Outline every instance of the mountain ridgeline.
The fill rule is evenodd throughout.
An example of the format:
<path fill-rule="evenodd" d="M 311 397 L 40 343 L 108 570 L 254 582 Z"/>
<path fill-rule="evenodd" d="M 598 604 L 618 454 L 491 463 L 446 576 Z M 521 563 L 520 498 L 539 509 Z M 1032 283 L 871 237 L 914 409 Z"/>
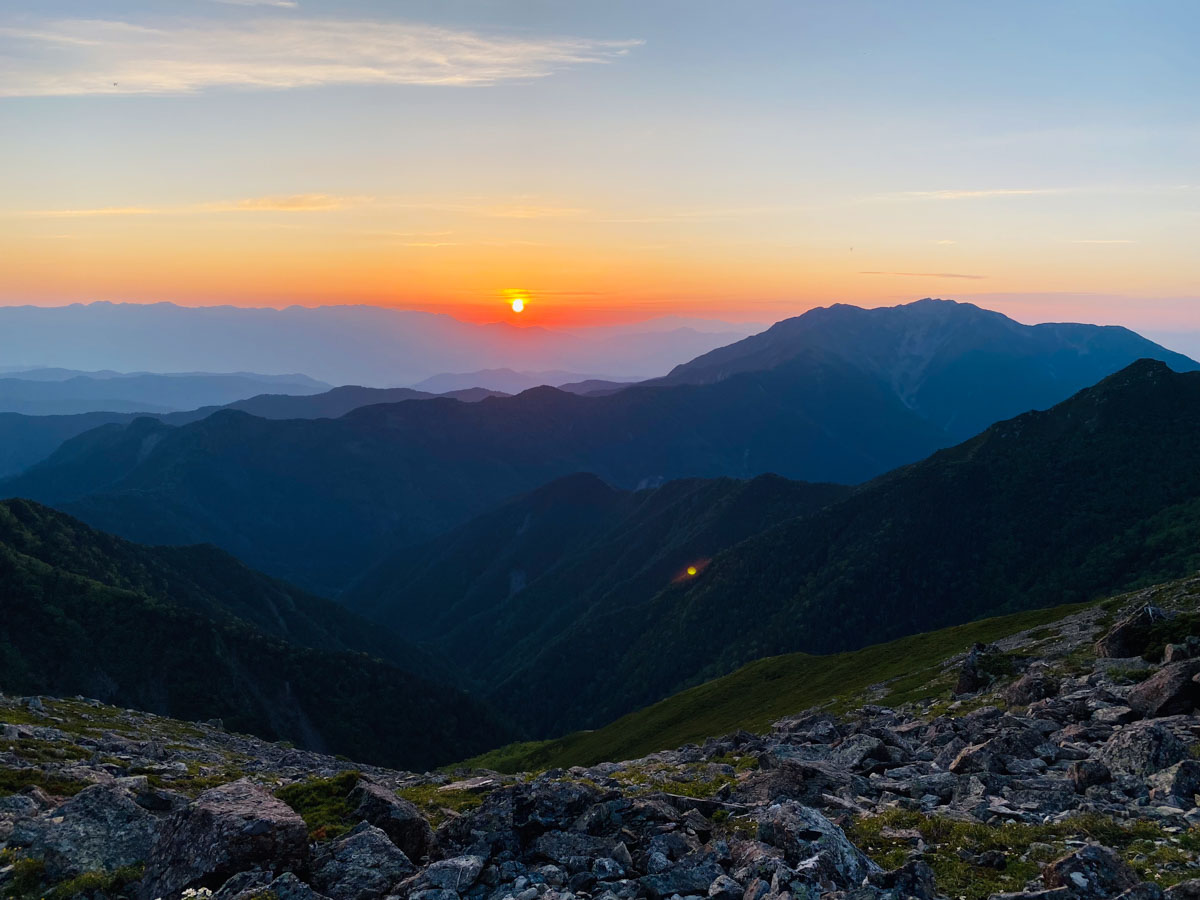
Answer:
<path fill-rule="evenodd" d="M 0 494 L 29 497 L 58 506 L 101 528 L 144 542 L 215 543 L 262 570 L 326 594 L 338 594 L 398 548 L 423 542 L 532 489 L 576 472 L 590 472 L 616 487 L 630 489 L 678 478 L 752 477 L 769 472 L 811 482 L 860 483 L 954 443 L 999 418 L 1050 404 L 1142 357 L 1163 359 L 1181 371 L 1197 365 L 1124 329 L 1081 325 L 1027 326 L 967 304 L 928 300 L 880 311 L 838 306 L 809 312 L 680 367 L 660 383 L 643 383 L 598 396 L 579 396 L 546 387 L 469 404 L 442 399 L 362 406 L 335 420 L 269 421 L 227 410 L 179 427 L 144 421 L 111 425 L 77 436 L 32 470 L 0 484 Z"/>
<path fill-rule="evenodd" d="M 440 667 L 409 643 L 333 604 L 251 570 L 214 547 L 142 547 L 93 530 L 74 519 L 26 500 L 0 502 L 0 682 L 8 692 L 76 694 L 189 719 L 222 718 L 228 727 L 331 752 L 354 753 L 365 760 L 420 767 L 457 760 L 468 748 L 485 749 L 512 731 L 477 701 L 430 678 Z"/>
<path fill-rule="evenodd" d="M 381 565 L 347 595 L 351 606 L 416 638 L 475 677 L 490 700 L 539 735 L 595 726 L 752 660 L 779 653 L 840 651 L 1001 613 L 1079 601 L 1192 572 L 1200 558 L 1200 373 L 1172 373 L 1164 364 L 1146 359 L 1047 411 L 1026 413 L 953 448 L 853 489 L 804 484 L 768 476 L 748 482 L 690 481 L 625 495 L 582 475 L 549 486 Z"/>

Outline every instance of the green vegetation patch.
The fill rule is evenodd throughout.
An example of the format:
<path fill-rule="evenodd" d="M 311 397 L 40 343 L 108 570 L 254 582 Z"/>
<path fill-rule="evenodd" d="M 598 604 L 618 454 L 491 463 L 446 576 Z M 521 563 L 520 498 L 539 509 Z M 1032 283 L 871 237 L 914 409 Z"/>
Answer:
<path fill-rule="evenodd" d="M 460 789 L 444 790 L 439 784 L 431 783 L 403 788 L 397 791 L 398 796 L 413 803 L 430 822 L 435 829 L 454 814 L 462 814 L 478 808 L 482 805 L 488 792 L 480 792 Z"/>
<path fill-rule="evenodd" d="M 982 900 L 995 893 L 1019 891 L 1030 880 L 1036 877 L 1045 863 L 1069 852 L 1068 840 L 1093 840 L 1116 850 L 1144 880 L 1152 880 L 1165 887 L 1197 876 L 1196 839 L 1189 835 L 1172 835 L 1150 821 L 1123 823 L 1097 815 L 1078 816 L 1059 823 L 1040 825 L 1009 823 L 993 826 L 902 810 L 892 810 L 881 815 L 859 819 L 846 830 L 851 840 L 878 864 L 890 870 L 902 865 L 910 856 L 919 856 L 932 868 L 940 893 L 972 900 Z M 923 851 L 916 850 L 918 838 L 926 845 Z"/>
<path fill-rule="evenodd" d="M 22 792 L 31 787 L 39 787 L 49 794 L 57 796 L 72 796 L 90 785 L 90 782 L 47 773 L 37 768 L 18 768 L 0 767 L 0 797 Z"/>
<path fill-rule="evenodd" d="M 977 642 L 990 643 L 1013 634 L 1054 622 L 1090 606 L 1074 604 L 982 620 L 844 653 L 823 656 L 798 653 L 766 658 L 749 664 L 728 675 L 697 686 L 621 718 L 602 728 L 547 741 L 513 744 L 468 760 L 463 765 L 513 773 L 634 758 L 743 729 L 762 733 L 777 719 L 813 706 L 829 704 L 836 711 L 850 708 L 871 685 L 886 684 L 889 692 L 878 702 L 894 705 L 929 696 L 951 687 L 941 663 Z"/>
<path fill-rule="evenodd" d="M 276 795 L 302 817 L 309 829 L 311 840 L 328 840 L 336 838 L 353 828 L 357 823 L 353 816 L 354 809 L 348 798 L 361 776 L 359 772 L 351 770 L 340 773 L 332 778 L 315 778 L 293 784 L 277 790 Z"/>

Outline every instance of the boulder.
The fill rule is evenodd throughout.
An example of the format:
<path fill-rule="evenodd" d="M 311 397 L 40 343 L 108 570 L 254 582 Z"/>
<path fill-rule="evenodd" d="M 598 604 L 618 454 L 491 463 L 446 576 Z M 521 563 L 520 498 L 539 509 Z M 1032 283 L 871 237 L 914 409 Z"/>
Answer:
<path fill-rule="evenodd" d="M 1092 898 L 1110 898 L 1139 884 L 1140 880 L 1128 865 L 1111 849 L 1095 844 L 1089 844 L 1046 865 L 1042 871 L 1043 883 L 1050 888 L 1068 888 L 1072 896 L 1085 900 Z"/>
<path fill-rule="evenodd" d="M 38 820 L 35 837 L 30 848 L 34 855 L 44 860 L 49 875 L 58 881 L 97 870 L 110 871 L 147 860 L 159 825 L 154 816 L 138 805 L 131 791 L 115 784 L 99 784 L 85 789 L 54 811 L 52 820 Z"/>
<path fill-rule="evenodd" d="M 307 828 L 302 818 L 264 788 L 243 779 L 204 792 L 185 808 L 173 814 L 160 830 L 148 856 L 146 874 L 142 884 L 142 896 L 148 900 L 172 900 L 189 887 L 218 887 L 234 874 L 256 868 L 276 874 L 304 867 L 308 857 Z"/>
<path fill-rule="evenodd" d="M 711 887 L 724 873 L 720 865 L 712 858 L 705 859 L 685 860 L 661 873 L 644 876 L 638 880 L 652 900 L 675 895 L 707 895 Z"/>
<path fill-rule="evenodd" d="M 842 830 L 818 811 L 792 801 L 772 805 L 757 814 L 759 840 L 782 851 L 788 864 L 796 868 L 798 878 L 805 884 L 828 891 L 845 889 L 859 886 L 865 878 L 880 871 L 879 867 L 858 850 L 848 839 Z"/>
<path fill-rule="evenodd" d="M 1186 809 L 1196 806 L 1195 795 L 1200 792 L 1200 760 L 1188 758 L 1152 775 L 1148 780 L 1151 788 L 1151 798 L 1158 802 L 1163 802 Z"/>
<path fill-rule="evenodd" d="M 1151 627 L 1156 623 L 1165 620 L 1169 615 L 1163 610 L 1147 604 L 1116 623 L 1094 646 L 1095 656 L 1105 658 L 1120 658 L 1140 656 L 1146 649 Z"/>
<path fill-rule="evenodd" d="M 1193 680 L 1200 671 L 1200 660 L 1187 660 L 1166 665 L 1131 690 L 1126 701 L 1129 707 L 1145 718 L 1154 718 L 1191 713 L 1200 699 L 1200 686 Z"/>
<path fill-rule="evenodd" d="M 383 830 L 364 822 L 344 837 L 335 842 L 313 862 L 313 883 L 321 891 L 334 900 L 374 900 L 389 894 L 394 886 L 417 870 L 402 850 L 395 846 Z"/>
<path fill-rule="evenodd" d="M 1136 723 L 1116 732 L 1099 748 L 1094 758 L 1105 765 L 1114 774 L 1147 776 L 1173 765 L 1188 757 L 1187 748 L 1170 730 L 1156 723 Z"/>
<path fill-rule="evenodd" d="M 588 870 L 597 858 L 609 856 L 614 850 L 614 840 L 578 832 L 550 831 L 539 836 L 531 845 L 531 851 L 537 857 L 563 866 L 572 873 Z"/>
<path fill-rule="evenodd" d="M 436 862 L 427 867 L 407 883 L 408 892 L 415 897 L 416 892 L 431 890 L 446 890 L 465 894 L 475 883 L 484 869 L 485 859 L 476 855 L 465 855 Z"/>
<path fill-rule="evenodd" d="M 419 863 L 435 854 L 436 842 L 433 829 L 414 804 L 397 796 L 392 792 L 380 786 L 364 780 L 359 782 L 349 796 L 349 802 L 355 806 L 354 816 L 384 831 L 395 845 L 412 861 Z"/>
<path fill-rule="evenodd" d="M 1112 775 L 1107 766 L 1098 760 L 1081 760 L 1071 764 L 1068 773 L 1076 792 L 1081 794 L 1086 793 L 1088 788 L 1108 783 L 1112 780 Z"/>
<path fill-rule="evenodd" d="M 1166 890 L 1164 896 L 1169 900 L 1200 900 L 1200 879 L 1191 879 L 1179 883 Z"/>
<path fill-rule="evenodd" d="M 1058 680 L 1041 670 L 1034 670 L 1024 674 L 1007 687 L 1004 692 L 1005 699 L 1011 706 L 1026 706 L 1039 700 L 1056 696 L 1059 692 L 1060 686 Z"/>

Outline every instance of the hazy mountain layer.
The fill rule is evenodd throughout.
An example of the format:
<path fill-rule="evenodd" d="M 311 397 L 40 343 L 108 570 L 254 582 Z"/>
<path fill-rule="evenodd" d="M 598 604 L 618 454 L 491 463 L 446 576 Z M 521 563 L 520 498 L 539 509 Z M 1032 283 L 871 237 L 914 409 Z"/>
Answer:
<path fill-rule="evenodd" d="M 183 307 L 172 304 L 118 304 L 100 302 L 59 307 L 0 307 L 0 359 L 13 366 L 24 363 L 87 369 L 304 372 L 333 384 L 360 384 L 385 387 L 410 384 L 439 373 L 499 368 L 601 372 L 633 377 L 654 377 L 680 363 L 751 333 L 749 328 L 731 325 L 719 331 L 681 326 L 659 331 L 656 321 L 647 322 L 644 332 L 601 330 L 592 335 L 586 328 L 577 333 L 497 323 L 477 325 L 444 315 L 372 306 L 289 307 L 284 309 L 223 307 Z M 498 306 L 497 319 L 511 315 Z"/>

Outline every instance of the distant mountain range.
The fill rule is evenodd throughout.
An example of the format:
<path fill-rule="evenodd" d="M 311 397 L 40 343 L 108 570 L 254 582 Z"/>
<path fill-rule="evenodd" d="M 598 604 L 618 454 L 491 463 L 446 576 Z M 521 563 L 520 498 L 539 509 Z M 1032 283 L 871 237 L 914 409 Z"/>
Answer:
<path fill-rule="evenodd" d="M 619 373 L 629 377 L 652 377 L 668 371 L 672 366 L 752 333 L 753 327 L 715 323 L 651 322 L 614 329 L 560 331 L 498 323 L 477 326 L 445 315 L 372 306 L 290 307 L 283 309 L 220 307 L 182 307 L 171 304 L 118 304 L 100 302 L 59 307 L 0 307 L 0 358 L 10 365 L 64 366 L 83 369 L 305 372 L 331 384 L 358 384 L 382 387 L 407 386 L 438 373 L 507 367 L 524 371 L 558 370 Z"/>
<path fill-rule="evenodd" d="M 280 395 L 314 394 L 328 390 L 331 386 L 302 375 L 274 376 L 245 373 L 227 374 L 70 373 L 63 370 L 37 370 L 27 373 L 12 373 L 0 378 L 0 412 L 12 412 L 30 415 L 69 415 L 101 411 L 157 413 L 224 405 L 251 396 L 268 392 Z"/>
<path fill-rule="evenodd" d="M 297 418 L 335 418 L 361 406 L 415 399 L 430 399 L 441 396 L 466 402 L 475 402 L 489 396 L 505 396 L 497 392 L 477 388 L 437 395 L 405 388 L 371 388 L 356 386 L 344 386 L 313 394 L 261 394 L 219 406 L 207 406 L 192 410 L 152 415 L 164 422 L 178 426 L 200 420 L 222 409 L 234 409 L 264 418 L 276 419 Z M 127 424 L 137 418 L 152 414 L 145 411 L 132 413 L 110 412 L 91 412 L 72 415 L 27 415 L 0 412 L 0 478 L 15 475 L 51 455 L 64 441 L 105 424 Z"/>
<path fill-rule="evenodd" d="M 453 374 L 449 373 L 437 375 L 412 385 L 414 389 L 440 394 L 472 388 L 485 388 L 509 394 L 519 393 L 540 386 L 560 387 L 573 393 L 584 393 L 584 390 L 572 390 L 570 386 L 582 383 L 600 382 L 618 384 L 635 382 L 640 379 L 613 376 L 591 375 L 559 370 L 540 372 L 517 371 L 505 368 Z"/>
<path fill-rule="evenodd" d="M 620 488 L 633 488 L 684 477 L 749 477 L 768 472 L 813 482 L 858 483 L 953 443 L 962 423 L 979 419 L 979 409 L 1021 411 L 1068 397 L 1088 372 L 1112 373 L 1143 355 L 1163 359 L 1182 369 L 1198 365 L 1126 330 L 1090 326 L 1024 326 L 964 303 L 923 301 L 886 310 L 832 307 L 800 317 L 673 372 L 666 383 L 631 386 L 605 396 L 579 396 L 546 387 L 466 405 L 445 399 L 363 406 L 338 419 L 268 421 L 227 410 L 178 428 L 147 419 L 81 434 L 26 474 L 0 484 L 0 492 L 56 504 L 95 525 L 136 540 L 179 543 L 213 542 L 263 570 L 325 593 L 335 594 L 397 548 L 428 539 L 517 495 L 574 472 L 590 472 Z"/>
<path fill-rule="evenodd" d="M 93 530 L 72 518 L 27 501 L 0 502 L 0 683 L 7 692 L 77 694 L 187 719 L 222 717 L 227 727 L 330 752 L 354 753 L 368 761 L 421 768 L 459 759 L 472 748 L 483 750 L 514 733 L 483 706 L 457 690 L 429 679 L 439 665 L 405 641 L 333 604 L 251 570 L 212 547 L 151 548 L 132 544 Z"/>

